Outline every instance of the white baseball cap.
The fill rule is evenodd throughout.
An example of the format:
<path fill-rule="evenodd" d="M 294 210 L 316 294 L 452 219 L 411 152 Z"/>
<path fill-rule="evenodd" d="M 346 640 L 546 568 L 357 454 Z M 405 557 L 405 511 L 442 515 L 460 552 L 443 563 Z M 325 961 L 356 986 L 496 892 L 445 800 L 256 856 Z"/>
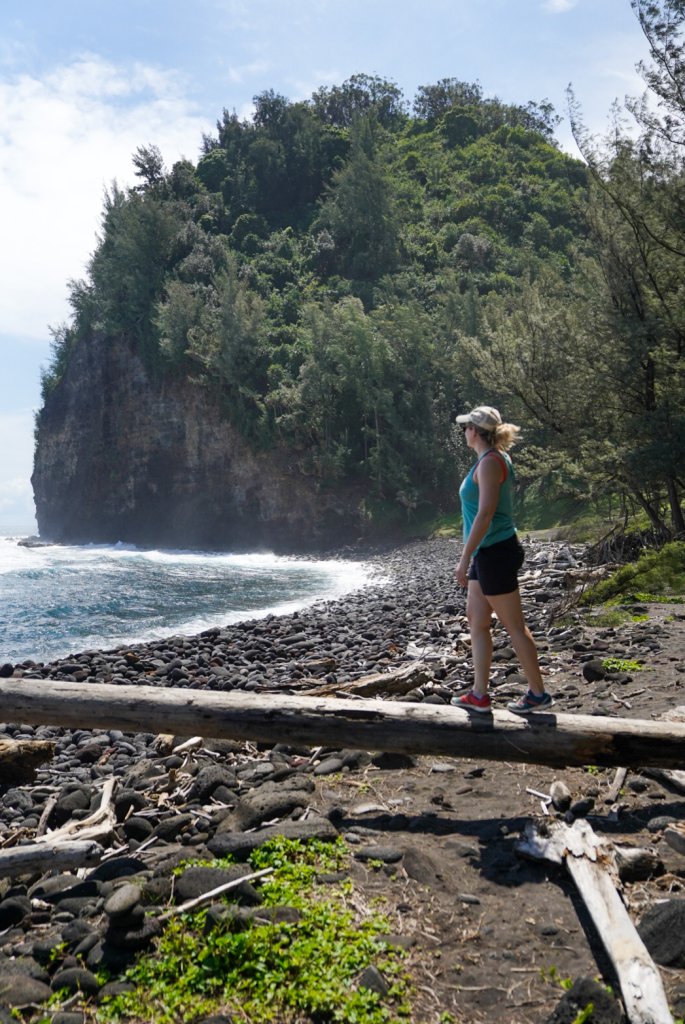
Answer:
<path fill-rule="evenodd" d="M 472 424 L 477 427 L 488 431 L 496 429 L 496 427 L 502 424 L 502 419 L 500 413 L 496 408 L 489 406 L 478 406 L 468 413 L 457 416 L 455 421 L 459 424 Z"/>

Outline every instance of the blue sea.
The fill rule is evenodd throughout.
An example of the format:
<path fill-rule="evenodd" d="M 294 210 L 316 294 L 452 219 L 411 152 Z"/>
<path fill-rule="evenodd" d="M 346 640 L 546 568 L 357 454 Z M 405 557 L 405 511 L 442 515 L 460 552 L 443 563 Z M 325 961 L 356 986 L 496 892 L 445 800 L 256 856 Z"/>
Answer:
<path fill-rule="evenodd" d="M 44 662 L 86 650 L 103 649 L 180 634 L 192 635 L 212 626 L 224 626 L 242 620 L 292 612 L 320 600 L 337 598 L 364 585 L 371 579 L 371 568 L 363 562 L 339 560 L 311 560 L 278 556 L 269 553 L 241 554 L 139 549 L 126 545 L 61 546 L 24 547 L 18 544 L 19 537 L 0 537 L 0 663 L 19 663 L 27 659 Z"/>

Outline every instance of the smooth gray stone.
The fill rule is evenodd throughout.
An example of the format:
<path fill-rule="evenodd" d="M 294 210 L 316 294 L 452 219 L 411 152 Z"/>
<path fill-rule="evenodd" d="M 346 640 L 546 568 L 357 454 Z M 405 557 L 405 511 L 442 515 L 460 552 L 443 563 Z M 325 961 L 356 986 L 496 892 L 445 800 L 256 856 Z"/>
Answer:
<path fill-rule="evenodd" d="M 49 985 L 41 981 L 22 974 L 6 972 L 3 968 L 0 972 L 0 1005 L 9 1006 L 25 1005 L 31 1003 L 42 1003 L 51 997 L 52 991 Z"/>
<path fill-rule="evenodd" d="M 225 831 L 217 832 L 213 838 L 208 841 L 207 848 L 216 857 L 222 857 L 230 854 L 246 859 L 252 851 L 258 848 L 270 839 L 280 836 L 289 839 L 306 841 L 312 839 L 334 840 L 339 833 L 327 818 L 311 816 L 303 821 L 285 821 L 273 826 L 268 826 L 253 832 L 247 833 Z"/>
<path fill-rule="evenodd" d="M 140 887 L 130 883 L 126 883 L 116 888 L 105 902 L 103 909 L 106 914 L 113 918 L 127 914 L 141 903 L 142 893 Z"/>
<path fill-rule="evenodd" d="M 251 873 L 249 869 L 242 865 L 234 865 L 226 868 L 203 866 L 193 866 L 186 869 L 182 874 L 177 877 L 174 891 L 176 903 L 180 904 L 196 898 L 225 884 L 236 881 Z M 262 902 L 259 893 L 251 883 L 243 882 L 221 896 L 229 901 L 252 906 L 258 905 Z"/>
<path fill-rule="evenodd" d="M 75 967 L 59 971 L 53 976 L 51 984 L 53 991 L 65 989 L 72 994 L 80 992 L 93 997 L 99 993 L 100 983 L 93 973 L 83 968 Z"/>
<path fill-rule="evenodd" d="M 377 860 L 386 863 L 395 863 L 401 861 L 403 856 L 403 851 L 399 848 L 388 846 L 366 846 L 355 849 L 354 854 L 355 858 L 362 861 Z"/>
<path fill-rule="evenodd" d="M 678 968 L 685 968 L 685 899 L 672 899 L 653 906 L 645 913 L 638 924 L 637 931 L 653 959 L 660 965 Z"/>

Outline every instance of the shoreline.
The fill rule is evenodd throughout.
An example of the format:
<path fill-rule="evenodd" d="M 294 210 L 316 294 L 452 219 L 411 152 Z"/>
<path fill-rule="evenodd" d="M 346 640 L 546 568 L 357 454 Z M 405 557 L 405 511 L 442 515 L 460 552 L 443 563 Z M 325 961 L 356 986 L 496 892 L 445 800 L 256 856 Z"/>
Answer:
<path fill-rule="evenodd" d="M 13 675 L 47 675 L 92 682 L 118 679 L 122 652 L 134 652 L 138 661 L 185 659 L 189 663 L 172 683 L 223 689 L 254 685 L 252 661 L 266 671 L 269 685 L 286 683 L 285 677 L 291 669 L 298 675 L 297 661 L 306 646 L 325 659 L 332 650 L 341 656 L 339 632 L 343 630 L 348 644 L 358 641 L 366 657 L 358 657 L 359 665 L 388 663 L 382 633 L 392 629 L 397 616 L 408 619 L 404 627 L 398 622 L 397 643 L 406 632 L 409 642 L 414 631 L 422 632 L 426 614 L 453 614 L 465 600 L 451 574 L 457 558 L 457 543 L 452 539 L 413 541 L 399 547 L 365 552 L 370 575 L 363 585 L 333 598 L 318 598 L 286 614 L 247 615 L 239 621 L 209 627 L 193 635 L 170 632 L 163 637 L 101 648 L 89 648 L 42 662 L 31 658 L 0 667 L 0 673 L 7 678 L 11 664 Z M 246 659 L 227 680 L 224 662 L 231 660 L 215 652 L 206 666 L 200 651 L 211 640 L 220 646 L 238 649 L 252 635 L 260 638 L 262 658 Z M 342 682 L 362 674 L 357 665 L 347 665 L 340 678 Z M 126 682 L 135 681 L 139 673 L 128 668 Z M 340 561 L 351 561 L 342 550 L 339 554 Z M 312 634 L 293 641 L 292 634 Z M 419 622 L 422 604 L 424 618 Z M 263 661 L 268 653 L 268 667 Z"/>
<path fill-rule="evenodd" d="M 18 636 L 5 629 L 4 651 L 0 651 L 0 667 L 33 665 L 42 667 L 61 663 L 95 651 L 111 653 L 122 647 L 156 646 L 170 637 L 181 636 L 192 639 L 208 629 L 224 629 L 254 620 L 300 614 L 317 604 L 339 600 L 381 582 L 383 559 L 392 548 L 342 548 L 316 559 L 312 554 L 278 555 L 273 552 L 209 552 L 111 546 L 41 545 L 34 559 L 27 548 L 27 563 L 17 551 L 17 565 L 9 550 L 7 570 L 21 577 L 35 567 L 39 574 L 83 568 L 86 591 L 100 585 L 88 567 L 102 553 L 103 568 L 118 574 L 120 563 L 130 557 L 133 574 L 130 581 L 133 602 L 142 601 L 143 614 L 140 622 L 131 618 L 120 594 L 115 599 L 122 608 L 121 623 L 110 615 L 100 623 L 92 607 L 84 619 L 70 616 L 50 640 L 52 607 L 60 598 L 42 597 L 35 629 L 36 646 L 32 645 L 29 624 L 18 621 Z M 153 594 L 150 588 L 163 587 L 167 561 L 172 576 L 188 576 L 178 580 L 180 605 L 174 606 L 173 584 L 153 616 L 147 607 Z M 21 548 L 21 540 L 3 536 L 5 550 Z M 78 583 L 70 589 L 74 609 L 78 609 Z M 44 549 L 59 549 L 65 554 L 43 557 Z M 103 577 L 102 602 L 107 597 L 107 577 Z M 191 596 L 196 586 L 203 595 L 195 602 Z M 108 582 L 119 587 L 117 577 Z"/>

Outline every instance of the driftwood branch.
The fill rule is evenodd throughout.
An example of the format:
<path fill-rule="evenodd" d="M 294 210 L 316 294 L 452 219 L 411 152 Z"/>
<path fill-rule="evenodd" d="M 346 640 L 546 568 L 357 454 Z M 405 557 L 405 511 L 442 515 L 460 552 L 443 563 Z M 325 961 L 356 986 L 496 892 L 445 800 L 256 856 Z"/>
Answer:
<path fill-rule="evenodd" d="M 88 867 L 96 865 L 101 861 L 103 849 L 100 845 L 92 841 L 76 841 L 72 842 L 43 843 L 39 844 L 35 843 L 0 851 L 0 877 L 12 877 L 55 869 L 62 871 L 84 866 Z"/>
<path fill-rule="evenodd" d="M 429 671 L 426 665 L 419 663 L 411 663 L 398 669 L 380 673 L 375 673 L 347 682 L 325 683 L 302 691 L 303 695 L 323 696 L 341 693 L 348 693 L 368 697 L 377 696 L 381 694 L 404 694 L 429 679 Z"/>
<path fill-rule="evenodd" d="M 558 821 L 538 829 L 533 822 L 528 824 L 523 838 L 517 843 L 517 851 L 526 856 L 566 865 L 584 901 L 616 971 L 629 1024 L 673 1024 L 660 974 L 638 934 L 616 889 L 617 874 L 612 849 L 597 837 L 587 822 L 579 819 L 571 828 Z"/>
<path fill-rule="evenodd" d="M 50 760 L 54 755 L 55 745 L 51 741 L 41 740 L 5 740 L 0 740 L 0 784 L 22 784 L 32 782 L 37 768 Z M 8 715 L 0 702 L 0 712 L 3 716 L 3 721 L 26 721 L 21 718 L 14 718 Z"/>
<path fill-rule="evenodd" d="M 243 884 L 266 876 L 274 872 L 274 868 L 268 867 L 247 875 L 234 879 L 185 902 L 179 906 L 171 908 L 159 916 L 159 920 L 164 921 L 175 915 L 189 911 L 210 902 L 219 896 Z"/>
<path fill-rule="evenodd" d="M 81 820 L 70 821 L 60 828 L 46 833 L 36 837 L 35 843 L 48 843 L 53 846 L 63 841 L 78 840 L 83 841 L 109 837 L 114 827 L 115 821 L 115 814 L 112 803 L 112 799 L 116 783 L 116 779 L 108 779 L 103 788 L 100 807 L 89 816 Z"/>
<path fill-rule="evenodd" d="M 685 723 L 538 712 L 525 719 L 501 710 L 488 715 L 470 715 L 462 708 L 376 699 L 339 699 L 236 692 L 227 693 L 144 686 L 121 686 L 25 678 L 0 680 L 0 703 L 10 720 L 94 729 L 120 729 L 125 732 L 154 731 L 178 735 L 314 746 L 331 745 L 374 751 L 386 751 L 550 765 L 554 767 L 593 764 L 606 767 L 653 765 L 672 769 L 685 763 Z"/>
<path fill-rule="evenodd" d="M 619 794 L 625 783 L 628 773 L 626 768 L 619 767 L 616 771 L 611 785 L 605 797 L 605 803 L 615 803 Z"/>

